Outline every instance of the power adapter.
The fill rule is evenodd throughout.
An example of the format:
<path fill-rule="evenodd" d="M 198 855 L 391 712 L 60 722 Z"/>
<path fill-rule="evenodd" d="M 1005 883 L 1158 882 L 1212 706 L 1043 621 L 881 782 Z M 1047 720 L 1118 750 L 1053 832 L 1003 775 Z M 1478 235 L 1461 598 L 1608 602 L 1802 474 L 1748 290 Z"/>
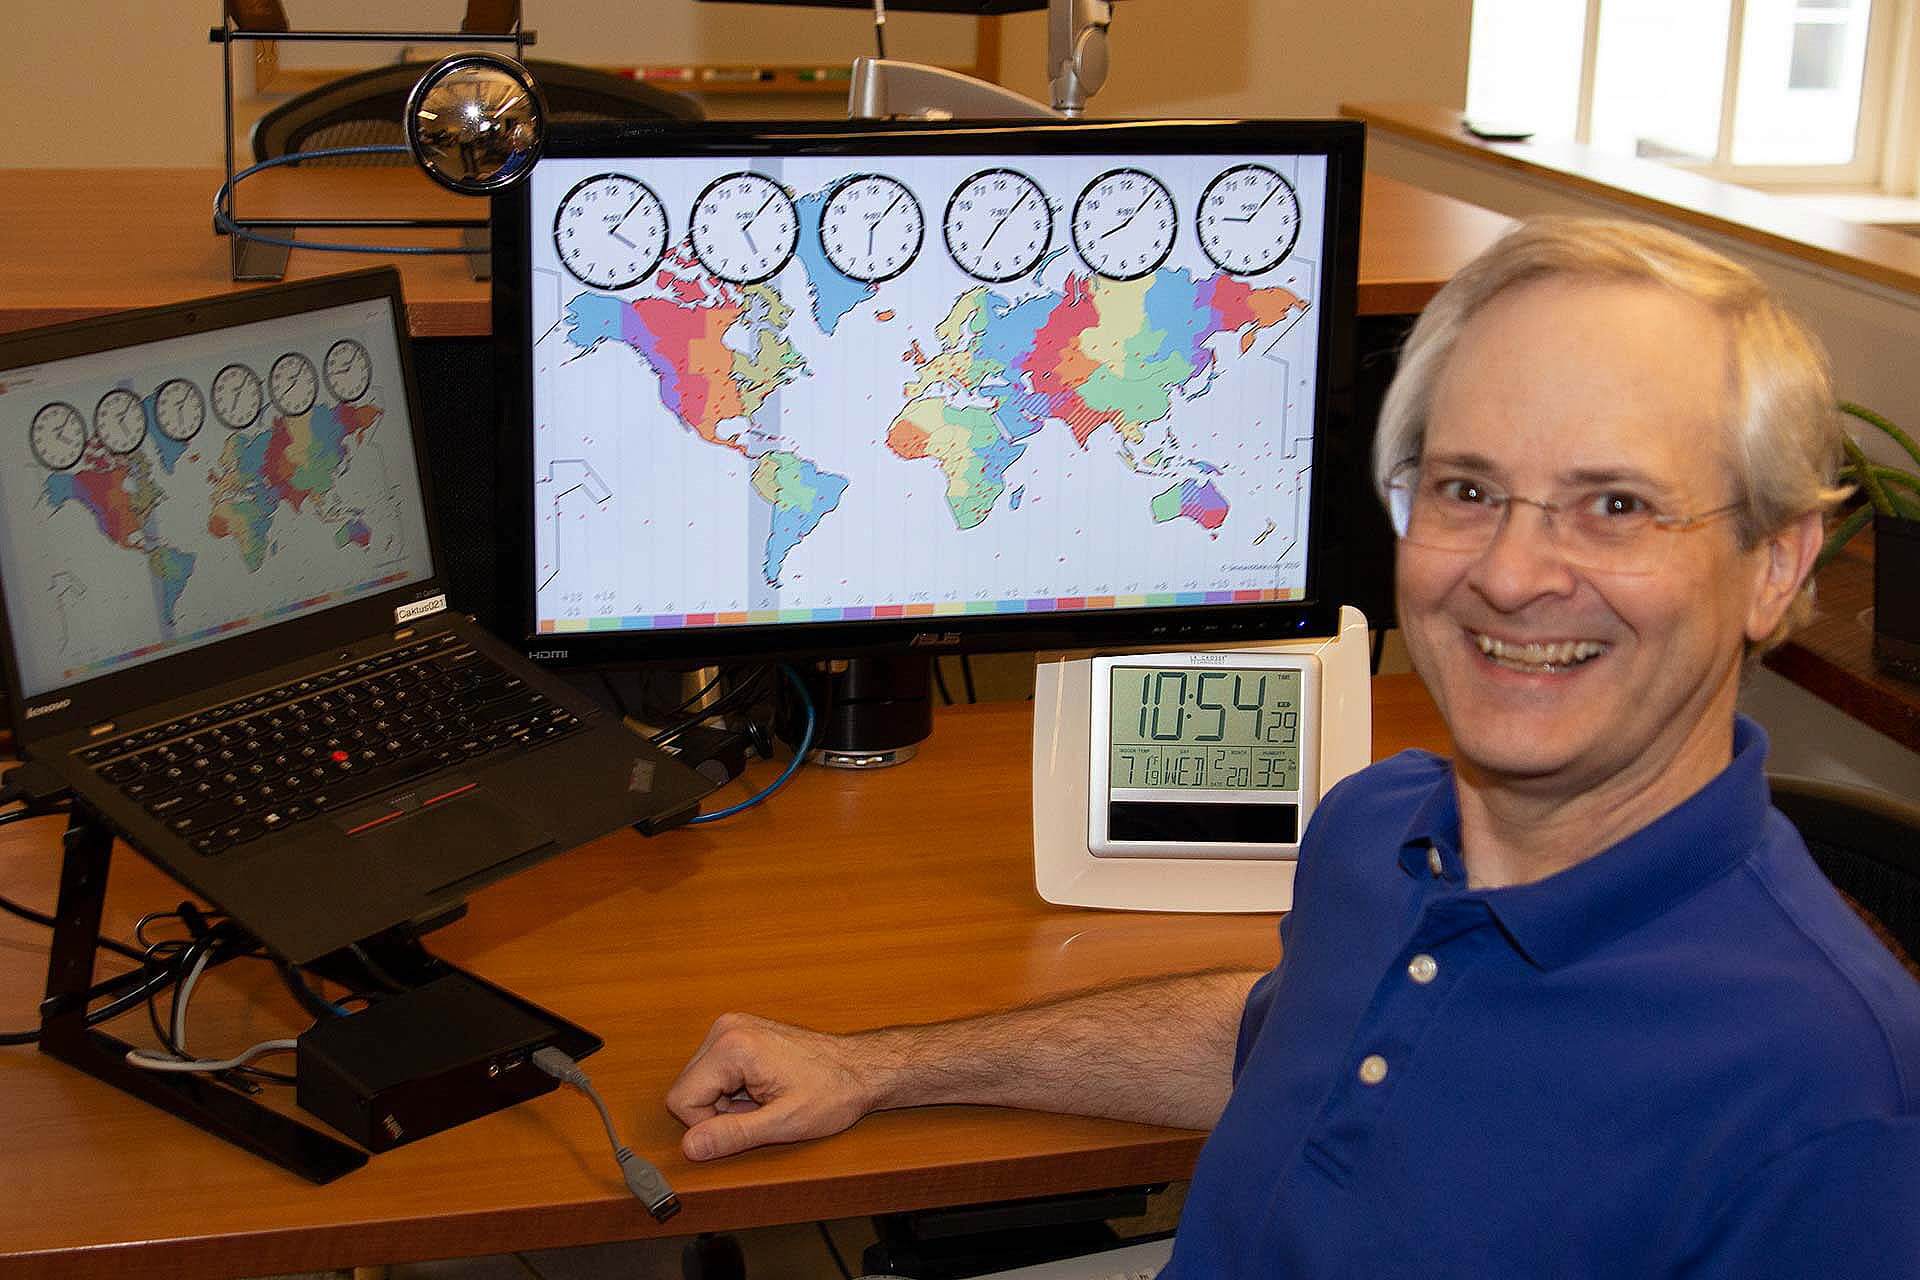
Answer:
<path fill-rule="evenodd" d="M 297 1104 L 370 1151 L 382 1152 L 556 1089 L 558 1081 L 530 1064 L 533 1052 L 560 1039 L 561 1029 L 487 986 L 455 972 L 346 1016 L 323 1019 L 297 1038 Z"/>

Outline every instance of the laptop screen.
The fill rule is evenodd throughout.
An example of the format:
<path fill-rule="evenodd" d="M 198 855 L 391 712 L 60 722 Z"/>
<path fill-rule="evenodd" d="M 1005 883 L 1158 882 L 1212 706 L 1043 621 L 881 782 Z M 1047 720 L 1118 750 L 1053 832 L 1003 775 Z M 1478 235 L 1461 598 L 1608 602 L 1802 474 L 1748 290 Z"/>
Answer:
<path fill-rule="evenodd" d="M 431 577 L 432 559 L 392 300 L 375 298 L 0 370 L 0 568 L 22 696 L 29 699 Z"/>

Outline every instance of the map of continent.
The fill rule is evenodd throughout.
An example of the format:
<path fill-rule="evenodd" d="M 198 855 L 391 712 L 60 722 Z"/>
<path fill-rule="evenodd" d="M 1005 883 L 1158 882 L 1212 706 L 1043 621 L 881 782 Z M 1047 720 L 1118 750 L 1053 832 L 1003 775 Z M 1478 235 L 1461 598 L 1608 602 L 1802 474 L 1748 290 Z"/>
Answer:
<path fill-rule="evenodd" d="M 276 417 L 268 431 L 228 438 L 216 467 L 208 478 L 213 494 L 207 529 L 213 537 L 233 539 L 249 572 L 257 571 L 272 552 L 272 522 L 284 506 L 335 527 L 335 546 L 369 545 L 372 536 L 361 512 L 333 501 L 333 488 L 350 461 L 352 449 L 376 426 L 384 412 L 377 404 L 317 404 L 306 414 Z"/>
<path fill-rule="evenodd" d="M 165 627 L 174 626 L 177 603 L 193 572 L 197 557 L 162 540 L 157 527 L 157 513 L 166 499 L 143 452 L 115 455 L 96 443 L 89 446 L 81 462 L 73 470 L 53 473 L 44 481 L 43 494 L 49 506 L 57 512 L 69 502 L 77 502 L 89 512 L 100 535 L 114 545 L 142 554 L 154 585 L 157 610 Z"/>
<path fill-rule="evenodd" d="M 1242 356 L 1251 351 L 1261 334 L 1307 308 L 1307 302 L 1285 287 L 1252 287 L 1223 273 L 1199 278 L 1180 267 L 1163 268 L 1131 282 L 1069 273 L 1061 290 L 1015 302 L 982 285 L 960 296 L 936 328 L 941 350 L 930 357 L 913 352 L 918 374 L 903 388 L 907 401 L 887 432 L 887 444 L 902 459 L 935 459 L 947 478 L 946 501 L 957 528 L 972 528 L 988 517 L 1005 488 L 1005 472 L 1026 450 L 1021 442 L 1055 420 L 1063 422 L 1081 449 L 1102 426 L 1116 430 L 1129 468 L 1179 479 L 1151 503 L 1155 522 L 1187 517 L 1211 531 L 1225 521 L 1230 504 L 1210 478 L 1219 468 L 1179 451 L 1165 431 L 1176 396 L 1190 400 L 1204 394 L 1217 362 L 1212 340 L 1233 333 Z"/>
<path fill-rule="evenodd" d="M 848 481 L 778 443 L 773 433 L 761 430 L 755 420 L 770 396 L 806 372 L 806 362 L 785 333 L 794 309 L 769 285 L 736 286 L 698 272 L 694 261 L 681 251 L 671 254 L 654 281 L 668 296 L 626 300 L 601 294 L 580 294 L 566 305 L 566 341 L 584 353 L 610 341 L 632 349 L 654 373 L 662 406 L 699 439 L 754 460 L 751 491 L 771 508 L 770 530 L 761 567 L 766 583 L 777 586 L 788 554 L 837 506 Z"/>
<path fill-rule="evenodd" d="M 820 233 L 822 217 L 831 192 L 822 190 L 808 194 L 796 202 L 801 231 L 796 253 L 806 272 L 811 298 L 811 314 L 826 336 L 833 337 L 841 321 L 855 308 L 878 294 L 875 285 L 846 275 L 833 266 L 826 255 Z"/>

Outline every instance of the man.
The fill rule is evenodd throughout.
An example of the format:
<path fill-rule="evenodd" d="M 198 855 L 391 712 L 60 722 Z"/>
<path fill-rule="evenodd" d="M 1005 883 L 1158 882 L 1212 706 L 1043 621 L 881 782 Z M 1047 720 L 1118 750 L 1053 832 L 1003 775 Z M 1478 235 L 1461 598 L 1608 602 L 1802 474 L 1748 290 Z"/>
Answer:
<path fill-rule="evenodd" d="M 1734 713 L 1742 671 L 1801 612 L 1840 446 L 1832 393 L 1818 349 L 1750 273 L 1669 233 L 1625 224 L 1545 219 L 1520 226 L 1443 290 L 1415 328 L 1381 419 L 1375 475 L 1400 532 L 1397 602 L 1409 651 L 1453 734 L 1454 761 L 1408 752 L 1345 781 L 1325 798 L 1308 832 L 1276 970 L 1172 979 L 961 1023 L 833 1037 L 736 1015 L 723 1017 L 668 1096 L 694 1160 L 835 1132 L 876 1108 L 956 1101 L 1063 1110 L 1214 1129 L 1196 1172 L 1167 1276 L 1920 1276 L 1920 990 L 1835 895 L 1766 796 L 1764 734 Z"/>

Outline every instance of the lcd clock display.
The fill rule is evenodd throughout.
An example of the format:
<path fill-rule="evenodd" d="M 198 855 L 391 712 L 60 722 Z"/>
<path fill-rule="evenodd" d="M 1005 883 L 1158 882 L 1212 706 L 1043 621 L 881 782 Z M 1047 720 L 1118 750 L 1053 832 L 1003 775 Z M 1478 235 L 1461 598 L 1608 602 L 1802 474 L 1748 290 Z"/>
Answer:
<path fill-rule="evenodd" d="M 1109 785 L 1115 789 L 1244 791 L 1298 790 L 1301 769 L 1302 679 L 1299 670 L 1114 667 L 1111 686 Z"/>
<path fill-rule="evenodd" d="M 1096 857 L 1291 857 L 1318 795 L 1320 670 L 1311 655 L 1270 651 L 1215 651 L 1094 658 L 1089 755 L 1088 849 Z"/>

